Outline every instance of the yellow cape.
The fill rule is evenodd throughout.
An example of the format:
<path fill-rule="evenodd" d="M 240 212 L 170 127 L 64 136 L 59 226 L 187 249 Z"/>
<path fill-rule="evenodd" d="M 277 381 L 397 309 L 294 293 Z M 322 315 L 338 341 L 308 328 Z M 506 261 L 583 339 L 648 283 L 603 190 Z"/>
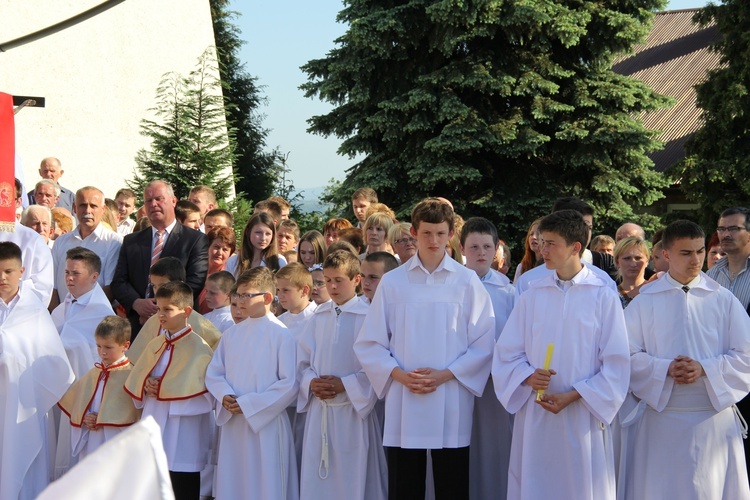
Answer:
<path fill-rule="evenodd" d="M 71 386 L 61 399 L 58 404 L 62 411 L 69 417 L 72 426 L 81 427 L 83 419 L 95 396 L 100 378 L 105 376 L 101 403 L 97 417 L 97 425 L 120 427 L 128 426 L 140 420 L 141 411 L 135 408 L 131 397 L 123 388 L 125 382 L 131 372 L 133 365 L 127 358 L 122 362 L 114 364 L 104 370 L 100 363 L 99 363 Z"/>
<path fill-rule="evenodd" d="M 133 368 L 124 386 L 126 392 L 139 401 L 143 399 L 145 383 L 162 356 L 169 356 L 168 364 L 159 384 L 157 399 L 161 401 L 167 401 L 187 399 L 206 393 L 205 378 L 206 370 L 213 353 L 209 345 L 188 326 L 186 330 L 169 340 L 163 335 L 156 337 L 148 344 Z"/>

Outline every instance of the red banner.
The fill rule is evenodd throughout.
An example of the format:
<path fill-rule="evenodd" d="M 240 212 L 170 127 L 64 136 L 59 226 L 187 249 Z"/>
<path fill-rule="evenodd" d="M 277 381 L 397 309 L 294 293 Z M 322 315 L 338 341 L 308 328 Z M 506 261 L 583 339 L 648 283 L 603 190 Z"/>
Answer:
<path fill-rule="evenodd" d="M 0 231 L 13 232 L 15 228 L 15 140 L 13 98 L 8 94 L 0 93 Z"/>

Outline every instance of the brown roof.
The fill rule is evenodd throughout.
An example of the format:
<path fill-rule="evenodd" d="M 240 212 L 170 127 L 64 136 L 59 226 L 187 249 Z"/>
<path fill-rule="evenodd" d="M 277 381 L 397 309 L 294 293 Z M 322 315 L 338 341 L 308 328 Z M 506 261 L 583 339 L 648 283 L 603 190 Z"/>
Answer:
<path fill-rule="evenodd" d="M 703 28 L 691 21 L 698 9 L 686 9 L 656 13 L 653 27 L 644 44 L 634 47 L 635 55 L 616 60 L 613 69 L 618 73 L 634 77 L 647 83 L 659 93 L 673 97 L 676 101 L 674 106 L 646 114 L 643 118 L 644 125 L 648 128 L 662 131 L 658 138 L 665 143 L 664 149 L 650 154 L 657 170 L 662 172 L 685 157 L 684 144 L 702 124 L 701 111 L 695 107 L 696 94 L 693 87 L 705 79 L 706 71 L 719 65 L 720 54 L 708 50 L 709 45 L 719 40 L 721 35 L 713 24 Z"/>

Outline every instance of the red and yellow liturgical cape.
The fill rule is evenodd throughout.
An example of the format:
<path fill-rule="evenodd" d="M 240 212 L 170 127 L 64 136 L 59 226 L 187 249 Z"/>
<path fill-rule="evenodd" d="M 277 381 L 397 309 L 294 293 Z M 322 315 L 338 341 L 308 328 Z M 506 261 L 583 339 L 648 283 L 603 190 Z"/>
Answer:
<path fill-rule="evenodd" d="M 159 385 L 157 400 L 162 401 L 170 401 L 188 399 L 206 393 L 205 378 L 206 370 L 213 353 L 209 345 L 188 326 L 185 330 L 179 332 L 169 340 L 166 335 L 160 335 L 149 342 L 133 368 L 125 383 L 125 391 L 139 401 L 143 400 L 145 383 L 162 356 L 168 356 L 168 363 Z"/>
<path fill-rule="evenodd" d="M 101 403 L 97 417 L 97 425 L 119 427 L 129 426 L 136 422 L 140 419 L 141 411 L 134 406 L 131 396 L 122 388 L 131 371 L 133 364 L 126 358 L 105 368 L 101 363 L 96 363 L 94 368 L 88 372 L 71 386 L 61 399 L 58 404 L 61 409 L 70 419 L 72 427 L 81 427 L 83 419 L 91 405 L 96 393 L 100 380 L 104 384 Z"/>

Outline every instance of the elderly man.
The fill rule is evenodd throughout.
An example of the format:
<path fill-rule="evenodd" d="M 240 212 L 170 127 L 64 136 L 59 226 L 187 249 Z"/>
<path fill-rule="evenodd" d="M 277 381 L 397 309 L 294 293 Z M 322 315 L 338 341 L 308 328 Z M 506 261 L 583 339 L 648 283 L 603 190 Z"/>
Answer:
<path fill-rule="evenodd" d="M 40 235 L 48 246 L 50 246 L 50 240 L 53 229 L 52 228 L 52 218 L 50 209 L 48 207 L 40 205 L 33 205 L 26 208 L 23 213 L 21 219 L 21 223 L 25 226 L 33 230 Z"/>
<path fill-rule="evenodd" d="M 204 233 L 182 226 L 177 220 L 175 214 L 175 205 L 177 201 L 172 188 L 168 183 L 159 180 L 150 182 L 144 190 L 144 206 L 152 228 L 125 236 L 120 252 L 114 278 L 111 285 L 114 297 L 125 307 L 133 329 L 134 339 L 144 322 L 157 311 L 154 298 L 147 297 L 149 286 L 149 272 L 151 265 L 161 257 L 174 257 L 180 260 L 185 267 L 186 273 L 186 282 L 192 290 L 196 299 L 204 285 L 208 267 L 208 239 Z"/>
<path fill-rule="evenodd" d="M 26 286 L 31 290 L 41 299 L 44 304 L 49 304 L 53 289 L 53 262 L 50 250 L 36 232 L 17 221 L 13 232 L 0 231 L 0 242 L 4 241 L 13 242 L 21 248 L 24 267 L 22 278 Z"/>
<path fill-rule="evenodd" d="M 57 195 L 59 198 L 53 205 L 60 206 L 72 211 L 75 201 L 73 192 L 59 185 L 59 180 L 64 172 L 61 167 L 60 161 L 56 158 L 51 157 L 43 159 L 40 165 L 39 174 L 43 179 L 52 181 L 59 186 L 59 191 Z M 37 201 L 35 195 L 36 189 L 28 192 L 29 204 L 42 204 Z"/>
<path fill-rule="evenodd" d="M 70 248 L 81 247 L 91 250 L 97 254 L 101 260 L 101 269 L 97 281 L 108 298 L 112 298 L 110 287 L 115 271 L 122 242 L 122 236 L 104 226 L 101 222 L 105 210 L 104 195 L 101 190 L 91 186 L 87 186 L 78 190 L 75 197 L 76 201 L 75 212 L 80 224 L 75 229 L 58 237 L 55 242 L 52 253 L 55 267 L 55 288 L 50 306 L 50 312 L 64 299 L 68 291 L 65 282 L 66 253 Z"/>
<path fill-rule="evenodd" d="M 60 198 L 61 189 L 57 183 L 51 180 L 43 179 L 36 184 L 33 194 L 34 204 L 48 207 L 50 209 L 55 207 Z"/>
<path fill-rule="evenodd" d="M 628 222 L 624 224 L 617 229 L 616 234 L 615 241 L 618 242 L 623 239 L 629 237 L 637 237 L 641 239 L 641 240 L 645 240 L 645 232 L 643 228 L 637 224 Z"/>

